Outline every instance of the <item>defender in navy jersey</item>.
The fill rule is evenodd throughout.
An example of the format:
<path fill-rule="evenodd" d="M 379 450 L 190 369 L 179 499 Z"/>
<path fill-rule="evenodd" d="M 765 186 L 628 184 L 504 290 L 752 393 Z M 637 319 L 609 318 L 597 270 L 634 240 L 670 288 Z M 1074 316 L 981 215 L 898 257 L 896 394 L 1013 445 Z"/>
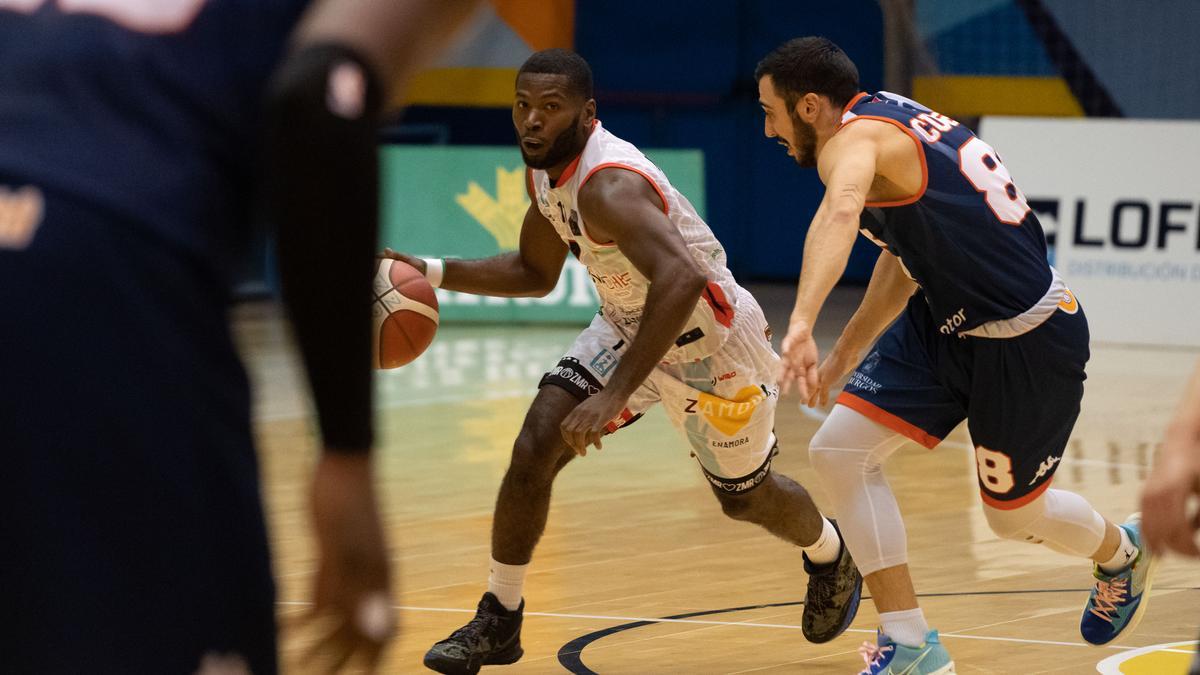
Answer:
<path fill-rule="evenodd" d="M 850 372 L 850 379 L 811 444 L 810 455 L 835 505 L 848 544 L 881 614 L 882 629 L 866 672 L 952 673 L 953 663 L 920 612 L 907 568 L 904 529 L 895 500 L 880 470 L 881 463 L 908 439 L 932 449 L 965 418 L 974 444 L 985 515 L 996 534 L 1095 560 L 1096 584 L 1080 624 L 1084 639 L 1102 645 L 1130 632 L 1142 614 L 1154 559 L 1141 544 L 1138 522 L 1114 526 L 1077 495 L 1049 487 L 1078 413 L 1088 355 L 1088 327 L 1082 308 L 1047 260 L 1043 231 L 997 152 L 960 123 L 900 95 L 860 92 L 856 67 L 834 43 L 812 36 L 788 41 L 763 59 L 756 71 L 767 136 L 776 139 L 801 166 L 816 167 L 827 191 L 808 232 L 796 304 L 783 345 L 784 387 L 794 381 L 808 405 L 824 405 L 829 387 Z M 864 300 L 821 365 L 811 331 L 826 297 L 844 269 L 857 230 L 882 247 Z"/>
<path fill-rule="evenodd" d="M 274 595 L 252 443 L 248 386 L 228 331 L 232 263 L 243 257 L 257 172 L 267 169 L 286 297 L 313 386 L 326 451 L 314 474 L 312 507 L 321 550 L 315 604 L 340 629 L 325 646 L 336 661 L 357 652 L 372 661 L 391 632 L 387 561 L 370 476 L 370 293 L 375 242 L 375 138 L 378 113 L 392 82 L 403 79 L 469 10 L 471 2 L 413 1 L 371 4 L 329 0 L 306 11 L 307 0 L 178 0 L 0 0 L 0 372 L 0 537 L 7 550 L 0 572 L 0 603 L 10 617 L 0 637 L 0 660 L 6 673 L 107 673 L 276 672 Z"/>

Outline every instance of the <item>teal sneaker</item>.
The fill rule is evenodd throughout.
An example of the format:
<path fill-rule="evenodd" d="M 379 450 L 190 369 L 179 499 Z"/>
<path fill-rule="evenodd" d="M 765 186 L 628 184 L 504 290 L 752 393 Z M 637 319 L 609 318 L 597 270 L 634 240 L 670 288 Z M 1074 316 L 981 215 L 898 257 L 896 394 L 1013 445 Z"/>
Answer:
<path fill-rule="evenodd" d="M 1095 584 L 1081 618 L 1080 630 L 1083 638 L 1093 645 L 1105 645 L 1113 643 L 1121 636 L 1130 634 L 1138 624 L 1147 607 L 1151 585 L 1158 562 L 1157 557 L 1147 548 L 1143 546 L 1140 534 L 1140 513 L 1134 513 L 1121 525 L 1139 551 L 1137 556 L 1125 570 L 1111 576 L 1103 572 L 1098 565 L 1094 567 Z"/>
<path fill-rule="evenodd" d="M 859 651 L 868 665 L 858 675 L 941 675 L 955 673 L 954 664 L 945 648 L 941 645 L 936 630 L 931 630 L 926 634 L 924 643 L 919 647 L 913 647 L 897 644 L 880 630 L 877 634 L 877 645 L 865 641 Z"/>

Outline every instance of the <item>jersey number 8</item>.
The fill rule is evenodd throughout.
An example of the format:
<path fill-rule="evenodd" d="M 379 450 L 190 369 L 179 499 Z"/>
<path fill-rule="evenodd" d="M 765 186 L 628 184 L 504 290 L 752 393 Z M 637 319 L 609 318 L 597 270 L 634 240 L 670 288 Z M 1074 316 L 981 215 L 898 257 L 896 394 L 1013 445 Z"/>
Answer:
<path fill-rule="evenodd" d="M 998 220 L 1006 224 L 1017 226 L 1021 224 L 1030 210 L 1026 197 L 1015 185 L 1009 171 L 1000 161 L 998 156 L 992 147 L 977 137 L 973 137 L 959 148 L 959 160 L 960 170 L 974 188 L 985 195 L 985 201 Z"/>

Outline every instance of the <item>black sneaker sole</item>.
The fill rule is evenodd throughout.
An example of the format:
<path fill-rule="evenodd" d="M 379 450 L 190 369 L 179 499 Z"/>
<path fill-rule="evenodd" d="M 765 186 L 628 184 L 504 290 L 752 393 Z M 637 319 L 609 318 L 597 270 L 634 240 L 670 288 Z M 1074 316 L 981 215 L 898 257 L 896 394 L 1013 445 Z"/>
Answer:
<path fill-rule="evenodd" d="M 475 675 L 483 665 L 509 665 L 517 662 L 523 655 L 524 651 L 520 645 L 516 644 L 500 652 L 487 654 L 482 660 L 471 659 L 467 661 L 452 659 L 433 654 L 426 654 L 422 663 L 429 669 L 447 675 Z"/>

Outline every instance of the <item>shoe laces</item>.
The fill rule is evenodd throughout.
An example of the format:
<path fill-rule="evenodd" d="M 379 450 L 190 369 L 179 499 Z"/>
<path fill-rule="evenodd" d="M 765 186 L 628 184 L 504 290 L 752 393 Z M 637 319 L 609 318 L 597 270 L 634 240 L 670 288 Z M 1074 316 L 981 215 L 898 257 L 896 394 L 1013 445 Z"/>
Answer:
<path fill-rule="evenodd" d="M 812 606 L 823 609 L 827 607 L 836 591 L 836 579 L 837 567 L 827 571 L 823 570 L 812 575 L 813 582 L 809 586 L 806 604 Z"/>
<path fill-rule="evenodd" d="M 880 663 L 889 653 L 895 649 L 895 646 L 890 644 L 881 647 L 874 643 L 868 641 L 864 641 L 858 650 L 859 653 L 865 661 L 867 668 L 861 671 L 859 675 L 870 675 L 872 668 Z"/>
<path fill-rule="evenodd" d="M 451 635 L 449 639 L 462 638 L 472 643 L 472 644 L 484 637 L 489 628 L 493 628 L 498 625 L 500 618 L 497 614 L 486 610 L 480 609 L 472 619 L 465 625 L 458 629 Z"/>
<path fill-rule="evenodd" d="M 1097 579 L 1090 613 L 1111 624 L 1113 620 L 1112 614 L 1116 612 L 1119 604 L 1126 600 L 1128 592 L 1129 577 L 1118 577 L 1108 581 Z"/>

